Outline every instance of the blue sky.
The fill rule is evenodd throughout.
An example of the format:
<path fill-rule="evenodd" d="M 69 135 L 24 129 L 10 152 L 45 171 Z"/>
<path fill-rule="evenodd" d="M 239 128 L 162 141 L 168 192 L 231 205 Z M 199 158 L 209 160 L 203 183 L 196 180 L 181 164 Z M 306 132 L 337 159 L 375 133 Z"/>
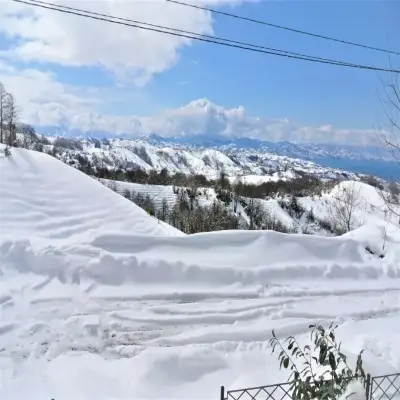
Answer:
<path fill-rule="evenodd" d="M 291 128 L 312 127 L 329 125 L 352 134 L 378 127 L 382 115 L 378 93 L 382 88 L 379 77 L 389 78 L 376 72 L 324 65 L 249 52 L 198 42 L 189 45 L 173 44 L 174 56 L 166 52 L 158 67 L 151 67 L 159 60 L 149 53 L 163 51 L 165 38 L 160 36 L 148 45 L 127 38 L 121 51 L 132 55 L 132 59 L 117 54 L 120 65 L 116 66 L 103 55 L 86 56 L 90 47 L 98 47 L 98 52 L 111 53 L 115 50 L 112 40 L 93 39 L 93 46 L 80 49 L 77 43 L 67 42 L 61 37 L 68 34 L 71 19 L 67 19 L 68 27 L 58 32 L 59 27 L 48 23 L 50 14 L 40 14 L 46 24 L 47 35 L 54 33 L 61 40 L 56 44 L 61 54 L 54 55 L 45 49 L 43 36 L 31 37 L 28 31 L 31 21 L 28 17 L 21 19 L 21 31 L 12 31 L 10 19 L 0 34 L 0 78 L 23 98 L 35 96 L 26 95 L 22 87 L 26 82 L 17 80 L 16 76 L 27 74 L 31 80 L 49 79 L 58 85 L 53 99 L 50 89 L 38 99 L 23 102 L 28 120 L 45 124 L 43 113 L 50 108 L 40 109 L 40 105 L 60 102 L 64 109 L 70 110 L 73 101 L 83 102 L 82 113 L 93 113 L 90 124 L 104 116 L 120 119 L 113 124 L 120 124 L 123 117 L 163 115 L 166 109 L 177 109 L 197 99 L 205 98 L 227 110 L 243 106 L 248 117 L 259 117 L 266 120 L 289 119 Z M 209 5 L 215 8 L 252 18 L 346 40 L 399 51 L 400 23 L 400 1 L 323 1 L 273 1 L 245 2 L 240 5 Z M 205 33 L 213 29 L 214 35 L 296 52 L 357 63 L 388 67 L 390 58 L 387 54 L 323 40 L 213 14 L 211 22 L 206 14 L 192 9 L 188 15 L 178 16 L 188 8 L 170 4 L 171 17 L 165 21 L 159 18 L 154 22 L 189 30 L 191 26 Z M 41 48 L 32 57 L 32 49 L 18 49 L 20 42 L 41 41 Z M 87 21 L 73 16 L 76 32 L 83 32 Z M 102 12 L 105 0 L 91 2 L 91 9 Z M 189 116 L 185 115 L 185 124 L 176 123 L 177 130 L 187 130 Z M 129 17 L 129 12 L 121 8 L 109 13 Z M 400 68 L 400 56 L 391 56 L 392 65 Z M 141 69 L 147 73 L 139 85 L 136 75 Z M 68 114 L 63 120 L 82 121 L 82 115 L 72 117 Z M 76 46 L 66 57 L 59 43 L 69 48 Z M 86 3 L 73 1 L 75 7 L 88 8 Z M 148 60 L 137 68 L 142 52 Z M 174 112 L 168 118 L 182 119 L 182 114 Z M 96 29 L 106 31 L 105 24 L 97 22 Z M 153 23 L 152 13 L 141 19 Z M 208 119 L 214 116 L 207 112 L 203 117 Z M 0 19 L 11 17 L 4 12 Z M 153 7 L 160 7 L 161 3 L 153 2 Z M 85 42 L 84 34 L 76 37 Z M 130 66 L 137 72 L 131 76 Z M 222 110 L 214 113 L 226 115 Z M 32 71 L 42 75 L 32 76 Z M 43 50 L 43 58 L 37 55 Z M 122 80 L 120 68 L 124 68 Z M 138 4 L 131 1 L 132 8 Z M 134 32 L 132 28 L 121 28 Z"/>
<path fill-rule="evenodd" d="M 183 51 L 182 60 L 175 68 L 156 78 L 150 88 L 157 96 L 167 96 L 172 106 L 177 106 L 198 97 L 207 97 L 216 103 L 231 107 L 241 104 L 256 115 L 271 117 L 287 117 L 306 124 L 332 124 L 350 128 L 368 128 L 376 122 L 374 114 L 379 106 L 377 91 L 380 87 L 379 75 L 375 72 L 342 68 L 242 51 L 199 43 Z M 226 8 L 247 17 L 264 20 L 298 29 L 399 51 L 400 25 L 400 2 L 380 1 L 284 1 L 271 1 Z M 216 16 L 215 35 L 291 51 L 352 62 L 387 67 L 389 60 L 386 54 L 327 41 L 272 28 L 235 20 L 221 16 Z M 189 83 L 180 90 L 175 89 L 181 80 Z M 400 56 L 393 56 L 393 61 L 400 67 Z M 199 64 L 193 65 L 190 60 L 196 60 Z"/>

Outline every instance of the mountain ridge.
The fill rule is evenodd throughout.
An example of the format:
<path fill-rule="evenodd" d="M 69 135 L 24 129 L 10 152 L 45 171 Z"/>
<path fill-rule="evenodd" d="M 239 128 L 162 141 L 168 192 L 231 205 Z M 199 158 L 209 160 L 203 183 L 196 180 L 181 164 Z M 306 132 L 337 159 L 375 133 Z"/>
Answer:
<path fill-rule="evenodd" d="M 165 169 L 170 173 L 183 173 L 189 175 L 203 175 L 209 179 L 216 179 L 222 171 L 232 178 L 242 177 L 249 178 L 252 183 L 283 179 L 291 179 L 302 174 L 309 174 L 321 179 L 340 179 L 355 178 L 357 174 L 349 171 L 321 166 L 311 161 L 273 154 L 263 150 L 243 149 L 237 150 L 161 142 L 150 142 L 142 137 L 133 140 L 121 139 L 77 139 L 53 138 L 45 151 L 51 152 L 64 162 L 79 168 L 87 166 L 93 169 L 134 170 L 141 169 L 147 172 Z"/>
<path fill-rule="evenodd" d="M 39 133 L 51 136 L 59 136 L 69 138 L 78 138 L 79 140 L 104 139 L 103 138 L 136 141 L 142 141 L 158 147 L 178 147 L 182 149 L 211 148 L 229 154 L 248 152 L 258 153 L 270 153 L 313 162 L 317 164 L 336 169 L 341 169 L 369 175 L 375 175 L 388 180 L 400 180 L 400 169 L 388 149 L 375 146 L 363 146 L 327 144 L 297 143 L 286 141 L 275 142 L 245 137 L 228 137 L 221 135 L 209 134 L 169 137 L 164 137 L 157 133 L 135 137 L 126 134 L 114 135 L 104 132 L 83 132 L 75 130 L 52 129 L 48 129 L 40 129 Z"/>

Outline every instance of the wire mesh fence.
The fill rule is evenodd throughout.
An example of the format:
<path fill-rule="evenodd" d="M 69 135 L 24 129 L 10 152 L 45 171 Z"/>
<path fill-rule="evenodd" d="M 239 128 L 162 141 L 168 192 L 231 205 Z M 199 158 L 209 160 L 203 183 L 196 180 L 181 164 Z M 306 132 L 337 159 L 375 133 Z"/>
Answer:
<path fill-rule="evenodd" d="M 240 389 L 230 390 L 226 391 L 222 385 L 221 389 L 220 400 L 296 400 L 293 394 L 292 383 L 290 382 Z M 373 377 L 368 374 L 364 383 L 366 400 L 400 400 L 400 373 L 379 376 Z M 351 400 L 351 396 L 348 398 Z"/>
<path fill-rule="evenodd" d="M 291 400 L 293 399 L 290 392 L 290 387 L 291 383 L 283 383 L 277 384 L 250 388 L 227 391 L 225 396 L 225 392 L 223 395 L 221 388 L 221 396 L 222 394 L 221 400 L 286 400 Z"/>
<path fill-rule="evenodd" d="M 400 400 L 400 373 L 396 373 L 398 374 L 384 375 L 370 378 L 369 386 L 370 384 L 369 390 L 367 390 L 367 395 L 366 400 Z"/>

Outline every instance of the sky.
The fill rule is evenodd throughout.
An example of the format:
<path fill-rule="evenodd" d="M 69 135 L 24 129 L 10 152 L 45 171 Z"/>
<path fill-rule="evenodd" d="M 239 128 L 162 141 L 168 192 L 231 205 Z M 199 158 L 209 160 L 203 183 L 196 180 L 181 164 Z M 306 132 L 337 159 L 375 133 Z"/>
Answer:
<path fill-rule="evenodd" d="M 381 102 L 384 95 L 382 81 L 389 82 L 390 74 L 307 62 L 214 45 L 84 18 L 16 3 L 10 0 L 0 0 L 0 81 L 14 95 L 21 109 L 21 120 L 34 125 L 39 132 L 42 125 L 116 134 L 142 135 L 152 133 L 168 136 L 207 134 L 305 142 L 369 145 L 377 130 L 386 128 Z M 359 48 L 235 19 L 160 0 L 52 0 L 56 3 L 135 20 L 311 55 L 360 64 L 400 68 L 400 56 Z M 400 52 L 400 1 L 289 1 L 187 0 L 193 3 L 296 29 Z"/>

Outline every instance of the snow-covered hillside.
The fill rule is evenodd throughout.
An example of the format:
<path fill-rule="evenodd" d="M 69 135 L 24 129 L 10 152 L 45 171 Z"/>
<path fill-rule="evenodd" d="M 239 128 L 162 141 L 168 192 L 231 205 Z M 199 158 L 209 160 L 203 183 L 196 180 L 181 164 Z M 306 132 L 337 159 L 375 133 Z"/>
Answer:
<path fill-rule="evenodd" d="M 0 313 L 0 398 L 10 400 L 55 400 L 196 399 L 200 400 L 218 398 L 220 384 L 230 389 L 279 382 L 286 378 L 268 344 L 273 328 L 279 336 L 295 335 L 302 341 L 310 323 L 339 323 L 338 336 L 343 341 L 342 350 L 351 355 L 365 347 L 364 366 L 367 372 L 380 375 L 400 370 L 400 232 L 392 225 L 386 231 L 388 246 L 384 259 L 370 253 L 365 247 L 381 242 L 384 233 L 380 222 L 372 219 L 360 228 L 341 237 L 319 237 L 307 235 L 290 235 L 266 231 L 232 231 L 185 235 L 156 220 L 101 184 L 49 156 L 20 149 L 12 149 L 12 156 L 0 158 Z"/>
<path fill-rule="evenodd" d="M 170 226 L 160 223 L 131 202 L 112 192 L 95 180 L 46 154 L 20 149 L 13 149 L 12 157 L 1 159 L 0 212 L 1 218 L 0 235 L 3 242 L 18 240 L 29 240 L 34 246 L 36 242 L 47 244 L 49 240 L 59 242 L 63 244 L 80 243 L 90 241 L 100 233 L 109 232 L 123 232 L 138 231 L 142 234 L 154 236 L 181 234 Z M 4 168 L 6 164 L 11 164 L 15 168 Z"/>
<path fill-rule="evenodd" d="M 384 231 L 389 230 L 397 231 L 400 212 L 400 207 L 393 207 L 394 212 L 389 211 L 380 193 L 376 188 L 364 183 L 356 181 L 342 181 L 332 189 L 320 195 L 296 197 L 297 204 L 301 211 L 297 213 L 290 209 L 291 196 L 277 195 L 273 198 L 256 200 L 267 214 L 284 225 L 289 230 L 295 232 L 322 235 L 330 235 L 317 221 L 329 223 L 332 216 L 332 203 L 347 190 L 355 190 L 357 206 L 352 214 L 355 227 L 367 225 L 375 226 Z M 98 180 L 124 197 L 127 192 L 148 196 L 158 211 L 162 208 L 163 200 L 167 203 L 170 209 L 179 201 L 179 196 L 172 185 L 153 185 L 124 182 L 102 179 Z M 200 207 L 210 206 L 219 199 L 214 188 L 198 187 L 196 201 Z M 238 201 L 236 214 L 241 216 L 248 223 L 249 218 L 242 204 Z M 220 201 L 218 202 L 233 213 L 234 207 L 233 201 L 227 205 Z M 249 203 L 249 198 L 243 198 L 245 203 Z M 384 235 L 382 232 L 382 244 Z M 309 218 L 312 213 L 312 220 Z"/>
<path fill-rule="evenodd" d="M 269 152 L 252 150 L 237 150 L 233 153 L 230 149 L 222 150 L 169 144 L 169 147 L 158 144 L 153 144 L 144 139 L 129 140 L 113 139 L 101 141 L 97 140 L 81 140 L 71 144 L 65 143 L 66 139 L 59 140 L 51 139 L 58 153 L 57 157 L 70 165 L 81 166 L 83 161 L 96 168 L 120 169 L 132 169 L 139 168 L 145 171 L 167 169 L 169 173 L 201 174 L 210 179 L 216 179 L 222 171 L 234 179 L 238 176 L 256 183 L 268 180 L 290 179 L 301 173 L 307 173 L 322 179 L 356 178 L 357 174 L 336 169 L 323 167 L 312 162 L 285 156 L 279 156 Z M 69 147 L 70 149 L 56 145 L 57 143 Z"/>

